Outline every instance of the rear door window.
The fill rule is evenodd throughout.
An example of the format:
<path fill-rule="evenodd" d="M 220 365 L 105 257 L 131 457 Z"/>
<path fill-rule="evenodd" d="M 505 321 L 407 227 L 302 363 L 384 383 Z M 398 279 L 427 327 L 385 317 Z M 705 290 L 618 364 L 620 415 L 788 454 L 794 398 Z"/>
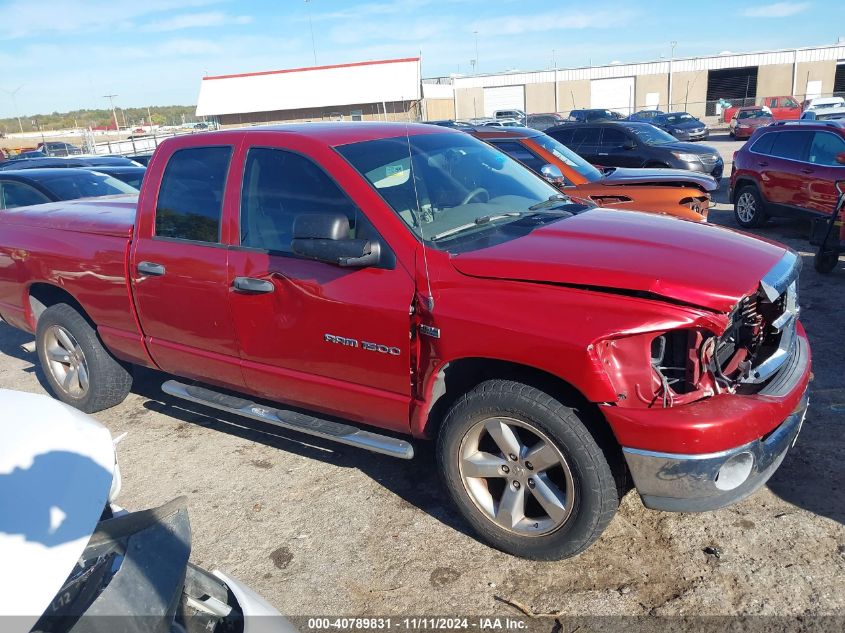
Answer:
<path fill-rule="evenodd" d="M 814 132 L 808 155 L 808 159 L 810 163 L 827 166 L 842 166 L 836 160 L 836 156 L 841 153 L 845 152 L 845 141 L 839 136 L 835 134 L 827 132 Z"/>
<path fill-rule="evenodd" d="M 771 151 L 771 155 L 783 159 L 803 161 L 807 159 L 808 149 L 813 133 L 808 131 L 795 131 L 789 130 L 771 135 L 775 137 Z"/>
<path fill-rule="evenodd" d="M 553 132 L 553 137 L 563 144 L 571 148 L 574 134 L 575 130 L 570 128 Z"/>
<path fill-rule="evenodd" d="M 156 237 L 200 242 L 219 243 L 224 190 L 232 148 L 228 146 L 179 149 L 170 158 L 164 172 L 156 206 L 155 233 Z"/>
<path fill-rule="evenodd" d="M 596 127 L 585 127 L 578 127 L 574 132 L 571 143 L 565 143 L 576 151 L 583 147 L 590 147 L 595 148 L 599 145 L 600 128 Z"/>
<path fill-rule="evenodd" d="M 7 209 L 23 206 L 35 205 L 50 202 L 48 197 L 31 186 L 27 184 L 13 181 L 0 181 L 0 208 Z"/>

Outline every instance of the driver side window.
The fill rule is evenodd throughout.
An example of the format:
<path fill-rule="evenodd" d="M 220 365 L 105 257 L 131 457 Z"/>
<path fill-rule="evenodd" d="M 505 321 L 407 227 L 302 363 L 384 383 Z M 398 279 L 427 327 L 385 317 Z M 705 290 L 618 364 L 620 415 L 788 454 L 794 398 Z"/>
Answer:
<path fill-rule="evenodd" d="M 354 236 L 358 213 L 355 205 L 339 187 L 322 169 L 309 159 L 296 153 L 280 149 L 268 148 L 251 148 L 247 156 L 242 186 L 240 212 L 240 245 L 279 254 L 292 254 L 293 223 L 298 216 L 308 214 L 325 214 L 338 213 L 347 216 Z"/>

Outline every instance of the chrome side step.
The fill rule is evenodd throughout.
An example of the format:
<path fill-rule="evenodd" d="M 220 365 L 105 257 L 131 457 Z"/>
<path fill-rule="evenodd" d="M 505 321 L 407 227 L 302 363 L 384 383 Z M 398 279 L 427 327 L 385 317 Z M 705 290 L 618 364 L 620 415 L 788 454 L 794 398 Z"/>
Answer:
<path fill-rule="evenodd" d="M 401 459 L 411 459 L 414 455 L 414 448 L 409 442 L 359 429 L 353 426 L 315 417 L 294 411 L 261 406 L 249 400 L 224 394 L 202 387 L 184 384 L 174 380 L 168 380 L 162 386 L 162 390 L 169 395 L 230 413 L 352 446 Z"/>

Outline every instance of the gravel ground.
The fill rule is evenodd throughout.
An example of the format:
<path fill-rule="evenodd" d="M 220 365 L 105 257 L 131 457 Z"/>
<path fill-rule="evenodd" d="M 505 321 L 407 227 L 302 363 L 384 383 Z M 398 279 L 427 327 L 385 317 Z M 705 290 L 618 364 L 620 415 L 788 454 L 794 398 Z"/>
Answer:
<path fill-rule="evenodd" d="M 515 601 L 531 610 L 576 615 L 845 615 L 845 437 L 842 427 L 845 416 L 845 350 L 841 335 L 845 305 L 845 264 L 827 277 L 814 272 L 804 224 L 776 220 L 755 233 L 789 244 L 806 258 L 801 280 L 802 316 L 813 345 L 815 370 L 811 406 L 799 441 L 768 485 L 751 498 L 731 508 L 703 514 L 663 513 L 645 510 L 635 492 L 629 493 L 603 537 L 577 559 L 551 563 L 530 562 L 503 555 L 476 541 L 450 506 L 438 481 L 430 447 L 418 446 L 418 458 L 406 462 L 334 445 L 188 405 L 164 396 L 159 389 L 163 375 L 141 371 L 134 392 L 122 405 L 95 416 L 115 434 L 129 432 L 118 450 L 124 481 L 119 503 L 131 510 L 152 507 L 187 494 L 193 530 L 193 561 L 205 567 L 226 569 L 250 585 L 283 612 L 291 615 L 520 614 L 500 599 Z M 18 346 L 32 337 L 0 324 L 0 387 L 43 393 L 40 371 Z M 725 203 L 726 179 L 711 221 L 734 227 L 731 208 Z M 739 144 L 724 137 L 712 139 L 728 161 Z"/>

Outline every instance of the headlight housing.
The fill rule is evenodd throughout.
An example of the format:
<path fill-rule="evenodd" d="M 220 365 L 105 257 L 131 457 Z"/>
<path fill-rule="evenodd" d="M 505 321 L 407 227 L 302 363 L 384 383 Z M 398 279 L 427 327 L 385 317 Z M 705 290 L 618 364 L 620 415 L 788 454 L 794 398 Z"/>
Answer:
<path fill-rule="evenodd" d="M 640 407 L 669 407 L 692 402 L 716 393 L 720 390 L 710 368 L 716 348 L 717 337 L 708 330 L 693 327 L 638 334 L 603 341 L 596 346 L 598 356 L 613 385 L 620 401 L 625 401 L 625 406 Z"/>
<path fill-rule="evenodd" d="M 673 155 L 680 160 L 686 162 L 700 162 L 700 158 L 698 154 L 679 152 L 672 152 Z"/>

